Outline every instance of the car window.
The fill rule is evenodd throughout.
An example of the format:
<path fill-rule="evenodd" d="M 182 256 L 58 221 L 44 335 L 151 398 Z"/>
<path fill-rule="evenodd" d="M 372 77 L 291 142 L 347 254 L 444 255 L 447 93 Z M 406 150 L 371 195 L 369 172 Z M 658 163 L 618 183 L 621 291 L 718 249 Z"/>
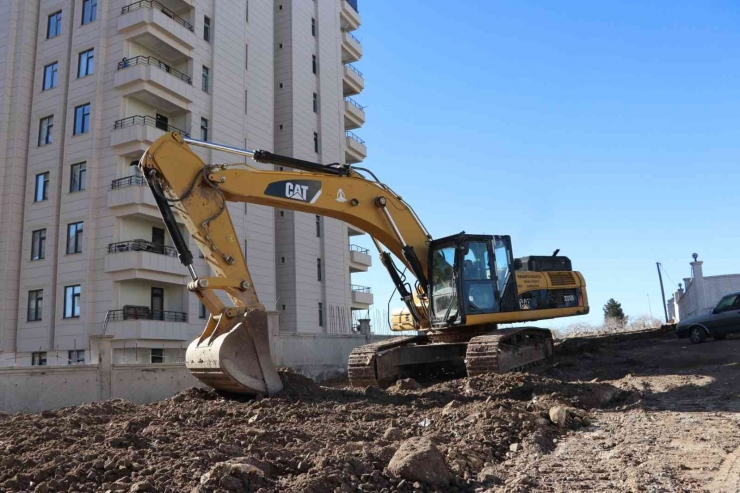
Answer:
<path fill-rule="evenodd" d="M 732 307 L 732 309 L 740 309 L 740 296 L 736 296 L 735 302 L 734 303 Z"/>
<path fill-rule="evenodd" d="M 732 308 L 734 305 L 738 296 L 736 295 L 732 295 L 722 298 L 717 305 L 714 311 L 717 312 L 722 312 Z"/>

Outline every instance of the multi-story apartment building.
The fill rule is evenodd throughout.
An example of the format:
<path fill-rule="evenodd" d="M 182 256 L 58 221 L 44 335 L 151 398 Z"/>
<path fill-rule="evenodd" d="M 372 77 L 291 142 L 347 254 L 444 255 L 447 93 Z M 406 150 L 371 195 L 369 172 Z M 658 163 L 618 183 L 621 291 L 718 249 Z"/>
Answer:
<path fill-rule="evenodd" d="M 146 147 L 167 131 L 178 130 L 193 137 L 235 146 L 269 150 L 323 163 L 362 161 L 368 152 L 363 142 L 350 131 L 364 124 L 364 109 L 349 97 L 362 91 L 364 79 L 350 63 L 362 57 L 361 44 L 351 32 L 361 25 L 356 2 L 347 0 L 15 0 L 2 3 L 0 21 L 0 304 L 0 365 L 65 364 L 86 361 L 89 335 L 113 334 L 114 362 L 176 361 L 205 324 L 205 310 L 186 288 L 187 274 L 177 259 L 149 191 L 135 166 Z M 323 333 L 348 331 L 352 323 L 352 310 L 365 309 L 372 303 L 372 293 L 352 284 L 351 273 L 366 271 L 371 263 L 366 251 L 350 245 L 350 236 L 363 233 L 335 220 L 248 204 L 228 205 L 262 303 L 279 313 L 280 331 Z M 233 156 L 198 150 L 205 162 L 233 162 Z M 204 259 L 196 258 L 196 270 L 207 273 Z"/>

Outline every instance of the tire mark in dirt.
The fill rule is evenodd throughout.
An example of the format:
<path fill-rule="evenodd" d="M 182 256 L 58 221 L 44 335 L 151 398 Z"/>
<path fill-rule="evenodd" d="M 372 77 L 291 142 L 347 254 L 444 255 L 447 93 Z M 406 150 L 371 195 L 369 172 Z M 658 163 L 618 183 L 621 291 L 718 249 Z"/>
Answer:
<path fill-rule="evenodd" d="M 740 447 L 738 447 L 725 458 L 714 480 L 706 486 L 706 490 L 711 493 L 735 493 L 740 491 Z"/>

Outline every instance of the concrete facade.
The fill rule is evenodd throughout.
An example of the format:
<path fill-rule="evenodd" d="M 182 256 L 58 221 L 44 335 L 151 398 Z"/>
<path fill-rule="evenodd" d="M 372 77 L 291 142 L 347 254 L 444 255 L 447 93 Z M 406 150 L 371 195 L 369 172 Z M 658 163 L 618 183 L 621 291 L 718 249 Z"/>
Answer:
<path fill-rule="evenodd" d="M 344 96 L 357 93 L 357 70 L 351 71 L 353 88 L 349 89 L 346 64 L 361 57 L 361 43 L 348 32 L 360 26 L 356 3 L 345 0 L 276 0 L 272 1 L 216 0 L 162 0 L 158 3 L 123 0 L 98 0 L 92 16 L 92 2 L 80 0 L 12 0 L 1 4 L 0 29 L 0 231 L 0 366 L 68 364 L 69 359 L 90 361 L 90 335 L 113 334 L 114 362 L 174 362 L 204 325 L 198 300 L 186 290 L 186 279 L 149 192 L 133 166 L 150 143 L 168 130 L 180 130 L 193 136 L 233 146 L 268 150 L 325 163 L 348 161 L 346 130 L 364 122 L 364 108 Z M 367 271 L 371 259 L 350 251 L 349 235 L 361 233 L 338 221 L 319 218 L 320 236 L 316 234 L 317 217 L 255 205 L 229 204 L 229 209 L 262 304 L 280 313 L 280 331 L 294 333 L 350 332 L 353 309 L 367 308 L 373 299 L 353 296 L 351 273 Z M 205 162 L 230 162 L 234 156 L 198 149 Z M 205 261 L 196 257 L 196 271 L 207 272 Z M 317 259 L 321 259 L 321 281 L 317 277 Z M 314 132 L 320 152 L 314 152 Z M 323 320 L 319 325 L 319 302 Z"/>
<path fill-rule="evenodd" d="M 704 314 L 716 306 L 720 299 L 727 294 L 740 291 L 740 274 L 704 276 L 703 271 L 703 261 L 696 260 L 690 263 L 692 271 L 692 278 L 684 278 L 684 283 L 679 283 L 679 288 L 667 302 L 668 318 L 677 322 L 694 316 Z"/>

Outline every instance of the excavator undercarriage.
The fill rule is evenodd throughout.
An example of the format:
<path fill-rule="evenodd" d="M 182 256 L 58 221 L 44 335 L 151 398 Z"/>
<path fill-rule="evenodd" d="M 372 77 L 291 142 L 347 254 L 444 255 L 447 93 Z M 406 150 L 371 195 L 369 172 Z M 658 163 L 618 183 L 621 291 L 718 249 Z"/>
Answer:
<path fill-rule="evenodd" d="M 400 378 L 425 376 L 435 372 L 443 372 L 451 374 L 466 374 L 470 376 L 488 373 L 503 373 L 513 371 L 524 371 L 549 361 L 553 354 L 553 343 L 551 333 L 548 329 L 529 327 L 497 329 L 489 329 L 489 333 L 473 336 L 468 341 L 446 342 L 435 340 L 434 334 L 395 338 L 359 347 L 352 351 L 349 358 L 348 373 L 350 384 L 357 387 L 374 386 L 385 387 Z"/>
<path fill-rule="evenodd" d="M 403 376 L 439 372 L 466 372 L 470 375 L 528 369 L 552 358 L 553 346 L 550 330 L 531 327 L 496 329 L 500 325 L 589 313 L 584 276 L 571 269 L 569 258 L 560 256 L 514 258 L 509 236 L 460 234 L 433 240 L 410 205 L 368 170 L 338 164 L 324 165 L 261 151 L 254 151 L 194 140 L 170 132 L 153 143 L 140 160 L 140 170 L 147 181 L 179 257 L 193 280 L 187 285 L 211 314 L 202 335 L 188 346 L 185 363 L 195 377 L 215 389 L 242 394 L 276 394 L 283 388 L 271 357 L 267 311 L 260 302 L 226 203 L 244 202 L 326 216 L 345 221 L 370 235 L 405 307 L 393 315 L 393 330 L 417 333 L 356 348 L 349 357 L 348 373 L 353 386 L 386 385 Z M 268 167 L 259 168 L 249 163 L 206 165 L 190 146 L 202 147 L 211 152 L 237 154 L 258 163 L 280 167 L 279 171 Z M 201 276 L 196 271 L 190 247 L 174 216 L 178 213 L 193 243 L 201 250 L 212 276 Z M 415 278 L 413 288 L 406 278 L 407 272 Z M 216 162 L 220 155 L 210 155 Z"/>

